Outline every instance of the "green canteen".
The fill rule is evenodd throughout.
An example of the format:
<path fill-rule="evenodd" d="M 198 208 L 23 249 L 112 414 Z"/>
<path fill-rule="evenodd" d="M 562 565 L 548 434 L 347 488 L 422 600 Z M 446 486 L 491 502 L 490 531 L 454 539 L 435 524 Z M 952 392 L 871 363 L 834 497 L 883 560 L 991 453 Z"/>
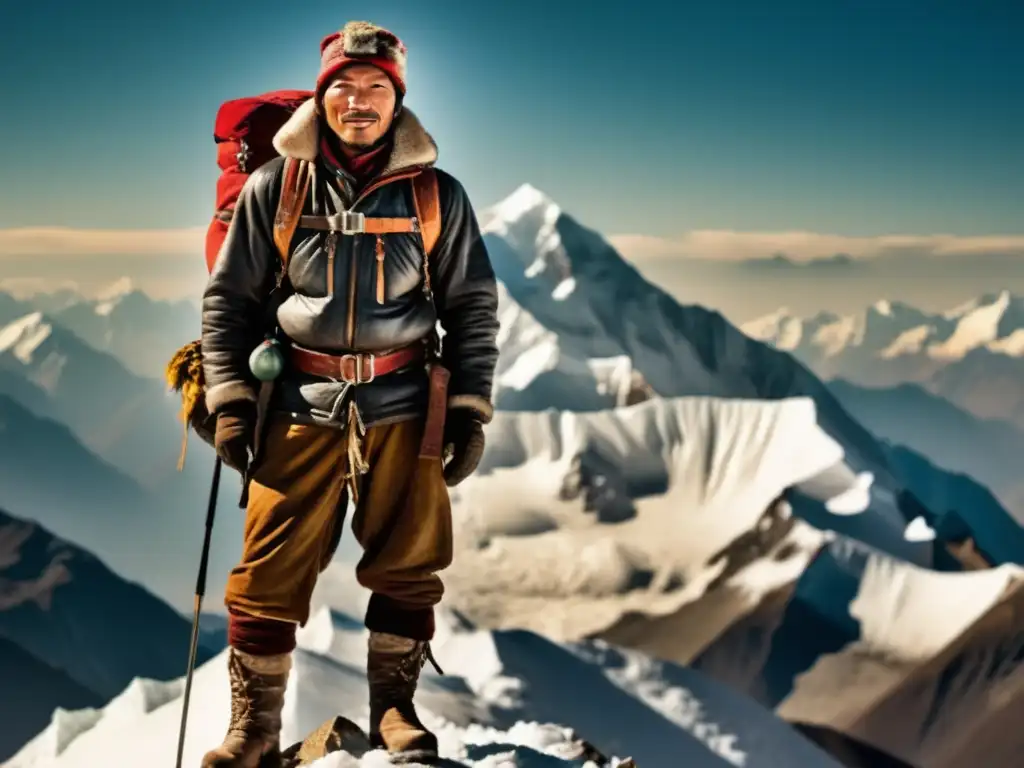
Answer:
<path fill-rule="evenodd" d="M 249 358 L 249 367 L 254 376 L 261 381 L 273 381 L 281 374 L 284 368 L 284 357 L 281 351 L 279 341 L 272 339 L 268 339 L 255 348 Z"/>

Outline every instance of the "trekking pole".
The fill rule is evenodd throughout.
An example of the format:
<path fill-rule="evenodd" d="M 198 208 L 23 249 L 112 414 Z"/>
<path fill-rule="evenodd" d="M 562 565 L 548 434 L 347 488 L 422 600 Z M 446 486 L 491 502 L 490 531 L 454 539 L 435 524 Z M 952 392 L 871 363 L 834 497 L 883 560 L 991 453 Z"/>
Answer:
<path fill-rule="evenodd" d="M 204 537 L 194 599 L 194 613 L 185 686 L 183 698 L 182 712 L 177 753 L 176 768 L 181 768 L 182 764 L 187 718 L 191 687 L 198 648 L 200 614 L 206 585 L 209 555 L 222 466 L 222 461 L 219 456 L 215 462 L 206 517 Z"/>

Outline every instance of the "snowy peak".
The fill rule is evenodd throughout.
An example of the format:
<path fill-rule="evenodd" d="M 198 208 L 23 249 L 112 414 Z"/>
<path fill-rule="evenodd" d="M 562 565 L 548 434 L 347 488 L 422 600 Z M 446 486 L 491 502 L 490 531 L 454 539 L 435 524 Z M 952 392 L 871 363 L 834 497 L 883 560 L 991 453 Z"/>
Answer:
<path fill-rule="evenodd" d="M 843 354 L 850 354 L 884 360 L 919 356 L 942 364 L 960 359 L 977 348 L 1013 357 L 1024 356 L 1024 299 L 1005 291 L 982 296 L 940 313 L 929 313 L 904 303 L 884 299 L 876 302 L 859 314 L 839 317 L 827 312 L 808 318 L 797 317 L 784 308 L 743 324 L 742 329 L 748 336 L 771 344 L 777 348 L 796 353 L 812 363 Z"/>
<path fill-rule="evenodd" d="M 39 312 L 32 312 L 0 329 L 0 353 L 9 352 L 20 361 L 27 365 L 32 364 L 42 344 L 49 338 L 53 331 L 53 326 L 45 320 L 43 313 Z"/>
<path fill-rule="evenodd" d="M 545 194 L 531 185 L 525 183 L 501 202 L 483 212 L 481 218 L 483 234 L 498 238 L 509 247 L 493 255 L 496 259 L 510 261 L 528 279 L 541 278 L 555 300 L 564 300 L 572 294 L 576 286 L 570 254 L 563 240 L 562 227 L 567 219 L 561 208 Z"/>
<path fill-rule="evenodd" d="M 529 183 L 524 183 L 506 198 L 491 208 L 492 213 L 506 221 L 513 222 L 528 216 L 539 216 L 543 218 L 558 217 L 562 212 L 558 205 L 546 194 Z"/>
<path fill-rule="evenodd" d="M 865 319 L 852 316 L 840 316 L 830 312 L 822 312 L 805 320 L 792 313 L 785 307 L 775 312 L 744 324 L 741 329 L 748 337 L 770 344 L 778 349 L 794 353 L 807 346 L 821 349 L 825 356 L 837 355 L 850 346 L 857 346 L 862 342 L 866 323 Z"/>
<path fill-rule="evenodd" d="M 100 302 L 115 300 L 134 291 L 135 289 L 133 281 L 126 276 L 121 278 L 97 292 L 95 299 Z"/>

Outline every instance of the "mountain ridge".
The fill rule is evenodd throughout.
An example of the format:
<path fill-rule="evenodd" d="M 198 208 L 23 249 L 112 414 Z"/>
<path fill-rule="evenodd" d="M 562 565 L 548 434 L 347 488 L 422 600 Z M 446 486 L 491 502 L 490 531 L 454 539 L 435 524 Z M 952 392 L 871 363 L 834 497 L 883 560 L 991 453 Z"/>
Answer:
<path fill-rule="evenodd" d="M 986 293 L 941 312 L 925 312 L 901 301 L 879 300 L 857 315 L 838 315 L 827 311 L 803 317 L 782 309 L 743 324 L 742 329 L 751 336 L 793 354 L 824 379 L 842 378 L 858 385 L 875 387 L 914 383 L 983 418 L 1002 418 L 1024 428 L 1024 298 L 1004 290 Z"/>

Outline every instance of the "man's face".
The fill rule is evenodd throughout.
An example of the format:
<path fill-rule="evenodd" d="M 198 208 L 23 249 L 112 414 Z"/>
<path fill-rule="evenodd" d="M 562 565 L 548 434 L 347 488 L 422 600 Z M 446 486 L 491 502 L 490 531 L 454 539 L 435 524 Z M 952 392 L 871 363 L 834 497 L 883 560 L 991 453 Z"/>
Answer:
<path fill-rule="evenodd" d="M 386 133 L 393 119 L 396 102 L 396 90 L 390 78 L 377 67 L 367 64 L 353 64 L 344 68 L 325 90 L 323 98 L 323 106 L 327 123 L 344 144 L 356 147 L 370 146 Z"/>

